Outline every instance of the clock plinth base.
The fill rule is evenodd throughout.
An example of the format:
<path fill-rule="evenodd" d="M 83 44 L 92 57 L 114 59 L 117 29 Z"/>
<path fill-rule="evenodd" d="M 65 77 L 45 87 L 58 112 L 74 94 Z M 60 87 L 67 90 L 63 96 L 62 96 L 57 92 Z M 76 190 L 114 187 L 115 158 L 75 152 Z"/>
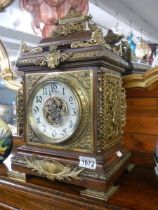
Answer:
<path fill-rule="evenodd" d="M 105 167 L 105 164 L 107 164 L 109 156 L 106 157 L 107 160 L 102 162 L 97 161 L 96 169 L 88 169 L 79 167 L 79 157 L 69 157 L 64 155 L 64 157 L 56 155 L 45 156 L 40 153 L 36 152 L 32 153 L 28 151 L 26 153 L 26 147 L 22 147 L 12 159 L 12 169 L 15 171 L 26 174 L 26 176 L 29 180 L 30 175 L 33 175 L 46 178 L 51 181 L 57 180 L 60 181 L 77 186 L 83 187 L 85 190 L 81 192 L 81 195 L 87 195 L 85 196 L 95 197 L 99 199 L 106 200 L 118 189 L 114 187 L 114 183 L 118 178 L 122 172 L 126 170 L 129 164 L 130 158 L 130 153 L 125 150 L 122 151 L 122 157 L 115 157 L 109 164 L 108 168 Z M 41 169 L 44 165 L 44 169 L 47 170 L 45 166 L 47 165 L 48 171 L 43 172 L 43 170 L 37 170 L 39 165 L 39 169 Z M 57 163 L 58 172 L 53 171 L 49 168 L 55 168 Z M 17 179 L 16 175 L 11 177 Z M 60 176 L 56 173 L 63 174 Z M 55 163 L 55 166 L 51 165 Z M 60 167 L 58 169 L 58 163 Z M 66 174 L 63 172 L 66 171 Z M 27 163 L 32 163 L 30 164 Z M 68 169 L 68 174 L 67 172 Z"/>

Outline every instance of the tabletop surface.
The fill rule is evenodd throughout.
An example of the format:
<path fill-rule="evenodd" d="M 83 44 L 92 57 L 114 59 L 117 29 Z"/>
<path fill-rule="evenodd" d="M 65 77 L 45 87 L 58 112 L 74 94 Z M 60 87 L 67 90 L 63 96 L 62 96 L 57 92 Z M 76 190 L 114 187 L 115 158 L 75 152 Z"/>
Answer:
<path fill-rule="evenodd" d="M 155 174 L 154 170 L 154 166 L 152 167 L 139 166 L 135 166 L 131 173 L 125 172 L 122 174 L 115 184 L 120 186 L 118 190 L 107 202 L 103 201 L 99 201 L 89 198 L 87 200 L 80 195 L 80 188 L 70 185 L 58 182 L 51 182 L 45 179 L 37 177 L 33 177 L 29 180 L 28 185 L 25 182 L 25 187 L 30 188 L 38 188 L 38 190 L 43 189 L 50 191 L 54 190 L 57 194 L 62 196 L 62 192 L 66 196 L 72 199 L 79 199 L 81 203 L 84 202 L 88 202 L 92 204 L 93 201 L 95 205 L 98 205 L 102 209 L 107 206 L 114 206 L 119 207 L 115 209 L 122 209 L 145 210 L 158 210 L 158 179 Z M 15 149 L 14 149 L 12 154 L 7 159 L 4 163 L 0 165 L 0 186 L 4 180 L 11 183 L 13 182 L 7 175 L 7 171 L 12 169 L 11 168 L 10 158 L 14 155 Z M 17 185 L 24 185 L 24 184 L 16 182 Z"/>

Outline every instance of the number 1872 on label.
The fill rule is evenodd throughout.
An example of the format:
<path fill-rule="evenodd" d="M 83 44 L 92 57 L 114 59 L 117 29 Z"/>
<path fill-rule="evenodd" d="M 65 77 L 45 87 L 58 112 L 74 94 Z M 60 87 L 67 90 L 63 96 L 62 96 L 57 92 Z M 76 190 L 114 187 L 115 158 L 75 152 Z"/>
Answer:
<path fill-rule="evenodd" d="M 95 169 L 96 167 L 96 159 L 94 158 L 92 158 L 80 156 L 79 159 L 80 160 L 79 165 L 81 167 L 92 169 Z"/>

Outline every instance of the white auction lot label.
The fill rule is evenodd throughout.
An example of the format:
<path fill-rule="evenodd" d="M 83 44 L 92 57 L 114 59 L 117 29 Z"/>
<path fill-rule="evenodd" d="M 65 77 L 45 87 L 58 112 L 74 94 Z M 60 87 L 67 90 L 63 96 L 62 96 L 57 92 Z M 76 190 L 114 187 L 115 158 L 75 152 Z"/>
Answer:
<path fill-rule="evenodd" d="M 82 167 L 90 169 L 95 169 L 96 167 L 96 159 L 95 158 L 91 158 L 87 157 L 79 156 L 79 161 L 80 159 L 79 166 Z"/>

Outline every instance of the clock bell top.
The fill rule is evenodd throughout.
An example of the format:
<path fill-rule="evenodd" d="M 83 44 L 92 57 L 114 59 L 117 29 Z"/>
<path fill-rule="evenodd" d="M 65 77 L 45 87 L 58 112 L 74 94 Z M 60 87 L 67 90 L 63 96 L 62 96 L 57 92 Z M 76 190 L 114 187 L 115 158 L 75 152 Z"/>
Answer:
<path fill-rule="evenodd" d="M 72 68 L 76 66 L 102 66 L 102 65 L 107 67 L 107 64 L 114 68 L 116 71 L 123 72 L 125 68 L 127 68 L 128 64 L 123 58 L 127 47 L 125 41 L 113 49 L 110 44 L 107 44 L 106 39 L 103 35 L 102 29 L 95 24 L 91 22 L 91 16 L 82 16 L 76 12 L 72 8 L 65 18 L 59 20 L 57 24 L 56 31 L 52 32 L 51 37 L 47 38 L 41 40 L 38 46 L 34 48 L 29 48 L 24 41 L 21 45 L 21 56 L 17 59 L 16 65 L 19 71 L 31 71 L 54 70 L 56 69 L 65 70 L 67 67 Z"/>

